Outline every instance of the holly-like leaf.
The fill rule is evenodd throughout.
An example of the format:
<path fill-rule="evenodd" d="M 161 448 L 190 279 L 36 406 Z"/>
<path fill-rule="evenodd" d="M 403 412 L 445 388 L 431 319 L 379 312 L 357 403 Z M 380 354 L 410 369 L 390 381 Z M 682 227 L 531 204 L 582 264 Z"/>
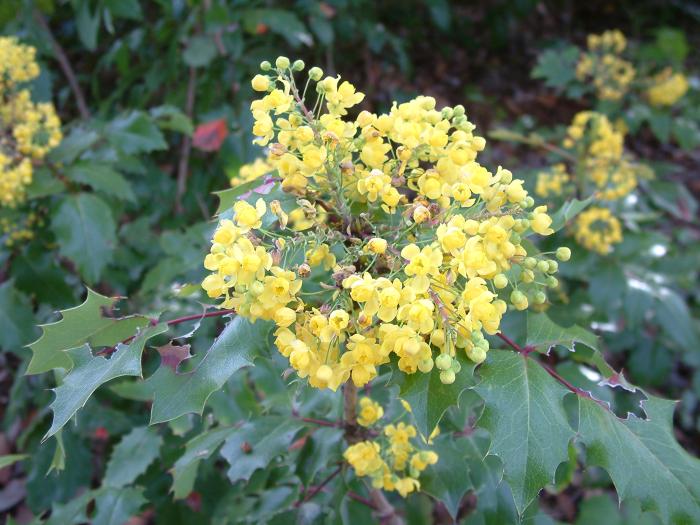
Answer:
<path fill-rule="evenodd" d="M 700 460 L 689 455 L 677 442 L 673 434 L 672 422 L 675 402 L 649 396 L 642 404 L 648 419 L 643 419 L 631 414 L 623 420 L 593 400 L 580 398 L 580 414 L 579 433 L 581 441 L 586 445 L 587 464 L 600 466 L 608 472 L 615 486 L 621 501 L 631 499 L 639 501 L 644 509 L 656 512 L 664 523 L 683 524 L 700 523 Z"/>
<path fill-rule="evenodd" d="M 401 374 L 403 381 L 400 388 L 400 397 L 410 404 L 416 425 L 421 434 L 426 437 L 430 435 L 439 422 L 446 410 L 453 405 L 457 405 L 462 392 L 474 384 L 474 372 L 475 364 L 459 353 L 458 358 L 462 369 L 457 373 L 455 382 L 451 384 L 443 384 L 440 380 L 440 371 L 435 367 L 430 373 L 418 373 L 407 375 Z"/>
<path fill-rule="evenodd" d="M 239 480 L 248 480 L 255 470 L 266 467 L 274 458 L 284 454 L 292 443 L 294 437 L 303 426 L 300 421 L 286 417 L 276 416 L 267 416 L 247 422 L 236 429 L 226 441 L 221 450 L 221 455 L 226 459 L 230 466 L 227 473 L 230 480 L 234 483 Z"/>
<path fill-rule="evenodd" d="M 174 345 L 172 342 L 156 348 L 161 358 L 161 364 L 170 368 L 176 373 L 181 362 L 191 357 L 190 350 L 190 345 L 188 344 L 180 346 L 178 345 Z"/>
<path fill-rule="evenodd" d="M 493 350 L 488 355 L 488 359 L 479 369 L 482 380 L 474 389 L 485 400 L 485 407 L 478 424 L 490 432 L 492 439 L 489 454 L 498 456 L 504 464 L 504 477 L 511 486 L 516 507 L 521 514 L 545 485 L 554 481 L 555 472 L 560 463 L 568 460 L 568 443 L 575 434 L 568 422 L 563 405 L 563 398 L 569 391 L 557 382 L 533 359 L 514 352 Z"/>
<path fill-rule="evenodd" d="M 123 487 L 135 481 L 159 455 L 160 448 L 163 442 L 162 438 L 153 428 L 145 427 L 136 427 L 126 435 L 122 439 L 115 447 L 110 458 L 103 481 L 103 485 L 116 488 Z"/>
<path fill-rule="evenodd" d="M 269 322 L 259 321 L 253 323 L 241 317 L 235 317 L 226 327 L 197 365 L 193 371 L 186 373 L 177 373 L 167 366 L 162 366 L 146 381 L 154 396 L 151 414 L 151 424 L 168 421 L 187 413 L 196 413 L 201 414 L 210 395 L 221 387 L 240 368 L 251 365 L 255 357 L 269 348 L 268 337 L 272 327 Z"/>
<path fill-rule="evenodd" d="M 216 119 L 197 126 L 194 132 L 192 143 L 194 147 L 202 151 L 210 152 L 219 150 L 228 134 L 228 126 L 225 119 Z"/>
<path fill-rule="evenodd" d="M 7 467 L 25 459 L 30 456 L 23 454 L 12 454 L 8 455 L 4 455 L 0 456 L 0 469 Z"/>
<path fill-rule="evenodd" d="M 70 179 L 79 183 L 88 185 L 98 192 L 121 199 L 134 202 L 135 196 L 128 181 L 118 172 L 113 169 L 109 164 L 82 161 L 75 164 L 69 167 L 65 170 L 65 175 Z"/>
<path fill-rule="evenodd" d="M 15 288 L 14 280 L 10 280 L 0 285 L 0 349 L 17 351 L 32 338 L 34 319 L 30 299 Z"/>
<path fill-rule="evenodd" d="M 77 347 L 87 343 L 92 347 L 112 346 L 134 334 L 136 330 L 148 324 L 148 318 L 141 316 L 132 316 L 119 318 L 107 317 L 106 313 L 113 308 L 118 299 L 103 296 L 87 288 L 87 298 L 81 305 L 61 311 L 62 320 L 41 326 L 43 332 L 39 339 L 27 346 L 32 350 L 33 355 L 26 372 L 29 375 L 43 373 L 56 368 L 70 369 L 74 365 L 69 355 L 65 350 Z"/>
<path fill-rule="evenodd" d="M 564 203 L 552 216 L 552 222 L 551 227 L 555 232 L 560 230 L 570 222 L 574 218 L 593 202 L 594 197 L 592 196 L 582 200 L 572 199 Z"/>
<path fill-rule="evenodd" d="M 141 363 L 141 358 L 145 343 L 149 339 L 168 330 L 166 324 L 160 324 L 155 326 L 149 326 L 141 330 L 135 338 L 128 344 L 120 343 L 109 359 L 99 356 L 93 356 L 89 344 L 68 350 L 74 365 L 72 369 L 65 377 L 61 385 L 54 389 L 55 398 L 50 407 L 54 413 L 52 425 L 43 440 L 53 435 L 65 425 L 69 420 L 86 402 L 99 386 L 115 378 L 125 376 L 141 376 L 142 372 Z"/>
<path fill-rule="evenodd" d="M 178 132 L 187 135 L 192 135 L 193 131 L 193 126 L 190 118 L 177 107 L 170 105 L 163 105 L 149 109 L 149 113 L 154 118 L 156 123 L 160 128 Z"/>
<path fill-rule="evenodd" d="M 105 136 L 112 144 L 124 153 L 128 155 L 151 152 L 157 150 L 167 149 L 167 145 L 162 134 L 150 116 L 140 111 L 132 111 L 116 118 L 109 123 L 105 129 Z"/>
<path fill-rule="evenodd" d="M 420 476 L 421 490 L 432 496 L 437 500 L 443 503 L 453 519 L 456 519 L 461 500 L 468 490 L 473 489 L 466 457 L 468 444 L 468 439 L 463 437 L 457 438 L 447 435 L 437 437 L 430 448 L 439 455 L 437 464 L 429 466 Z"/>
<path fill-rule="evenodd" d="M 171 471 L 173 482 L 172 488 L 175 499 L 181 499 L 190 494 L 193 488 L 199 464 L 203 460 L 209 458 L 220 446 L 236 429 L 233 427 L 220 427 L 203 433 L 190 440 L 186 445 L 184 454 L 176 461 Z"/>
<path fill-rule="evenodd" d="M 76 497 L 64 504 L 54 504 L 52 507 L 51 516 L 43 525 L 69 525 L 89 522 L 86 513 L 86 508 L 89 502 L 93 499 L 94 491 L 85 491 L 80 496 Z"/>
<path fill-rule="evenodd" d="M 546 353 L 554 346 L 559 345 L 563 346 L 572 351 L 576 343 L 581 343 L 593 349 L 598 350 L 598 339 L 596 335 L 589 331 L 577 325 L 565 328 L 560 326 L 555 323 L 544 313 L 539 313 L 527 312 L 527 335 L 526 344 L 534 347 L 539 351 Z"/>
<path fill-rule="evenodd" d="M 563 88 L 575 79 L 576 65 L 580 53 L 577 47 L 573 46 L 567 46 L 561 49 L 550 49 L 545 51 L 538 56 L 537 63 L 532 72 L 532 78 L 540 78 L 544 80 L 546 85 L 555 88 Z"/>
<path fill-rule="evenodd" d="M 147 502 L 143 495 L 143 488 L 129 487 L 118 488 L 109 487 L 98 490 L 95 500 L 95 514 L 91 521 L 92 525 L 123 525 L 128 522 L 130 518 L 136 515 L 141 507 Z"/>
<path fill-rule="evenodd" d="M 110 209 L 104 201 L 95 195 L 84 193 L 66 197 L 52 216 L 51 227 L 58 242 L 60 253 L 75 263 L 81 275 L 87 282 L 92 283 L 98 281 L 104 268 L 112 259 L 112 255 L 116 242 L 116 225 Z"/>

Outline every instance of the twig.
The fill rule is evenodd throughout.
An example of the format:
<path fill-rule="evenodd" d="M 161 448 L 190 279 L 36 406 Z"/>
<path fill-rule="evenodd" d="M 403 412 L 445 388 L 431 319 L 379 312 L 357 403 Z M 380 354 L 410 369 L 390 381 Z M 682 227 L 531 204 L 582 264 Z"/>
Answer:
<path fill-rule="evenodd" d="M 87 120 L 91 118 L 91 114 L 86 103 L 84 95 L 81 89 L 69 60 L 65 52 L 52 33 L 50 28 L 46 19 L 40 11 L 35 9 L 33 13 L 35 19 L 48 39 L 52 48 L 54 55 L 67 79 L 75 98 L 77 107 L 82 119 Z"/>
<path fill-rule="evenodd" d="M 377 516 L 381 523 L 388 525 L 404 525 L 403 519 L 398 515 L 396 510 L 390 502 L 386 498 L 383 492 L 378 489 L 371 489 L 370 496 L 377 512 Z"/>
<path fill-rule="evenodd" d="M 300 500 L 295 503 L 295 508 L 300 506 L 311 499 L 317 494 L 322 491 L 325 486 L 331 481 L 342 471 L 342 466 L 343 465 L 339 466 L 328 476 L 318 485 L 311 490 Z"/>
<path fill-rule="evenodd" d="M 346 494 L 348 497 L 361 503 L 373 509 L 376 509 L 374 503 L 370 500 L 352 491 L 347 491 Z"/>
<path fill-rule="evenodd" d="M 185 135 L 181 146 L 177 177 L 177 189 L 175 205 L 176 213 L 183 213 L 182 199 L 186 190 L 186 185 L 189 168 L 189 161 L 192 144 L 192 138 Z M 187 89 L 185 111 L 187 117 L 191 120 L 193 116 L 197 76 L 196 69 L 190 66 Z"/>
<path fill-rule="evenodd" d="M 320 426 L 329 427 L 336 427 L 340 426 L 338 422 L 334 421 L 329 421 L 321 419 L 305 417 L 299 417 L 298 419 L 305 422 L 315 424 Z"/>

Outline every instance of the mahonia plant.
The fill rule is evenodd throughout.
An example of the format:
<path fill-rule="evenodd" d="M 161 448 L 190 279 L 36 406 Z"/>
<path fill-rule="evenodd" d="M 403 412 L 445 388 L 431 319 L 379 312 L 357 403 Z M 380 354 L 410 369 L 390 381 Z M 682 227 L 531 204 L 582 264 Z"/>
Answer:
<path fill-rule="evenodd" d="M 34 103 L 30 92 L 24 85 L 39 76 L 40 70 L 35 58 L 36 51 L 33 47 L 20 44 L 15 37 L 0 37 L 0 206 L 13 208 L 23 203 L 26 198 L 26 189 L 33 179 L 33 165 L 43 160 L 48 152 L 59 144 L 62 138 L 61 124 L 51 103 Z"/>
<path fill-rule="evenodd" d="M 476 161 L 485 144 L 460 106 L 437 109 L 435 98 L 424 96 L 394 106 L 384 115 L 362 111 L 352 120 L 347 112 L 365 98 L 350 82 L 327 76 L 318 67 L 310 68 L 301 92 L 294 77 L 305 65 L 280 56 L 273 66 L 265 61 L 251 85 L 264 96 L 252 103 L 255 143 L 269 148 L 267 162 L 278 174 L 282 189 L 294 197 L 287 209 L 278 201 L 236 202 L 229 218 L 221 219 L 203 266 L 211 272 L 201 284 L 209 296 L 249 320 L 272 320 L 276 323 L 275 344 L 294 369 L 314 387 L 335 390 L 349 380 L 360 388 L 376 377 L 379 366 L 395 358 L 403 374 L 427 373 L 437 366 L 442 383 L 453 383 L 461 365 L 455 357 L 461 352 L 476 364 L 484 361 L 490 346 L 484 334 L 495 334 L 509 305 L 518 310 L 546 301 L 545 289 L 556 287 L 557 262 L 546 254 L 529 255 L 523 240 L 531 234 L 548 235 L 553 232 L 546 206 L 538 206 L 509 170 L 499 167 L 494 174 Z M 309 91 L 317 95 L 310 108 L 305 103 Z"/>

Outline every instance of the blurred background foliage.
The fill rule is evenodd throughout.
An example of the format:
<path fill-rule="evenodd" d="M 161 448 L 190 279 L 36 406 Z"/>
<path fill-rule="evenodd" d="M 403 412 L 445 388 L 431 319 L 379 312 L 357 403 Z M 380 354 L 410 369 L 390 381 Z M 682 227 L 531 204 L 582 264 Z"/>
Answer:
<path fill-rule="evenodd" d="M 641 61 L 668 60 L 682 63 L 691 84 L 679 131 L 651 114 L 626 138 L 626 147 L 653 167 L 657 177 L 641 186 L 622 246 L 606 258 L 575 249 L 571 264 L 562 265 L 562 297 L 548 311 L 556 322 L 590 327 L 602 336 L 609 361 L 639 384 L 662 396 L 681 399 L 675 422 L 677 439 L 697 455 L 700 451 L 700 395 L 697 262 L 700 258 L 697 198 L 700 193 L 699 68 L 700 3 L 680 1 L 575 1 L 495 0 L 478 2 L 333 0 L 322 1 L 185 0 L 3 0 L 0 4 L 0 33 L 36 47 L 42 74 L 30 87 L 36 100 L 54 101 L 64 126 L 64 141 L 37 171 L 25 208 L 1 211 L 10 223 L 21 224 L 30 212 L 38 217 L 31 240 L 4 244 L 0 256 L 0 455 L 39 450 L 18 464 L 0 470 L 0 512 L 23 524 L 53 508 L 50 523 L 82 523 L 85 504 L 95 497 L 94 523 L 122 523 L 141 510 L 132 523 L 218 523 L 282 521 L 292 511 L 297 522 L 358 522 L 367 510 L 351 499 L 297 508 L 298 480 L 313 479 L 323 465 L 314 464 L 315 447 L 336 447 L 339 435 L 317 436 L 244 482 L 229 485 L 215 457 L 205 458 L 195 487 L 172 501 L 169 474 L 185 443 L 216 420 L 225 425 L 305 394 L 286 390 L 278 375 L 283 364 L 256 367 L 212 397 L 207 418 L 183 417 L 134 447 L 130 433 L 148 420 L 143 394 L 119 383 L 91 400 L 59 442 L 38 443 L 48 424 L 53 377 L 24 375 L 30 358 L 24 346 L 39 335 L 33 325 L 57 320 L 56 311 L 81 302 L 87 285 L 104 295 L 128 297 L 121 311 L 164 312 L 173 317 L 192 313 L 192 304 L 204 299 L 197 286 L 217 204 L 214 192 L 226 188 L 241 166 L 262 155 L 251 143 L 250 82 L 261 61 L 285 54 L 342 75 L 367 94 L 361 108 L 379 112 L 421 93 L 437 97 L 439 106 L 462 103 L 483 134 L 500 127 L 555 140 L 576 113 L 594 104 L 569 87 L 575 60 L 570 45 L 584 47 L 586 35 L 618 27 L 627 35 Z M 618 508 L 604 471 L 593 469 L 575 475 L 563 465 L 559 482 L 525 513 L 537 523 L 657 523 L 633 504 Z M 459 511 L 463 523 L 509 523 L 517 521 L 507 490 L 494 473 L 477 471 Z M 532 188 L 536 171 L 550 162 L 541 150 L 493 140 L 487 149 L 488 164 L 508 166 Z M 423 495 L 409 499 L 405 511 L 410 523 L 450 523 L 449 515 Z M 141 488 L 104 485 L 103 474 L 118 445 Z M 449 413 L 447 425 L 460 429 L 473 422 L 480 403 L 467 401 Z M 558 370 L 576 385 L 598 389 L 572 362 Z M 191 343 L 210 338 L 220 324 L 205 319 Z M 618 413 L 638 410 L 633 401 L 616 391 Z M 324 393 L 302 402 L 335 410 Z M 466 435 L 474 451 L 484 450 L 483 435 Z M 504 331 L 517 336 L 521 319 L 513 315 Z M 112 522 L 99 513 L 112 505 L 120 512 Z"/>

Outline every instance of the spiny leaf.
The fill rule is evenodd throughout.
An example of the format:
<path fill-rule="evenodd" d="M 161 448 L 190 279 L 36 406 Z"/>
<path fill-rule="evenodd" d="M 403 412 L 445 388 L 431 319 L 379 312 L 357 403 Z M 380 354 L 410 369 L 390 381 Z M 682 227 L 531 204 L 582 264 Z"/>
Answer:
<path fill-rule="evenodd" d="M 561 230 L 565 226 L 574 218 L 593 202 L 594 197 L 592 196 L 582 200 L 572 199 L 563 204 L 552 216 L 552 222 L 551 227 L 555 232 Z"/>
<path fill-rule="evenodd" d="M 121 199 L 133 202 L 135 200 L 135 196 L 128 181 L 118 172 L 113 169 L 109 164 L 103 163 L 81 161 L 75 164 L 66 169 L 65 173 L 68 178 L 79 183 L 88 185 L 97 191 Z"/>
<path fill-rule="evenodd" d="M 0 348 L 11 351 L 18 351 L 20 347 L 33 337 L 33 331 L 34 319 L 30 299 L 16 289 L 13 279 L 0 285 Z"/>
<path fill-rule="evenodd" d="M 95 502 L 96 509 L 95 514 L 91 521 L 92 525 L 123 525 L 129 521 L 129 519 L 137 514 L 141 506 L 145 504 L 146 500 L 143 495 L 143 489 L 135 487 L 126 487 L 120 488 L 108 487 L 99 490 L 96 495 Z"/>
<path fill-rule="evenodd" d="M 232 483 L 241 479 L 248 480 L 255 470 L 266 467 L 274 458 L 283 454 L 287 451 L 297 433 L 303 426 L 300 421 L 280 416 L 269 416 L 250 421 L 235 429 L 222 448 L 221 454 L 228 462 L 230 466 L 227 474 Z"/>
<path fill-rule="evenodd" d="M 565 87 L 576 78 L 576 64 L 580 53 L 577 47 L 573 46 L 567 46 L 560 49 L 549 49 L 540 54 L 537 60 L 537 64 L 532 71 L 532 77 L 544 79 L 546 85 L 551 87 L 560 89 Z"/>
<path fill-rule="evenodd" d="M 185 446 L 185 452 L 175 463 L 171 471 L 173 478 L 173 484 L 172 488 L 175 499 L 181 499 L 190 494 L 193 488 L 199 464 L 202 460 L 209 458 L 219 447 L 236 429 L 233 427 L 220 427 L 203 433 L 190 440 Z"/>
<path fill-rule="evenodd" d="M 99 356 L 93 356 L 89 344 L 68 350 L 74 365 L 73 369 L 66 375 L 61 385 L 54 389 L 55 398 L 50 407 L 54 413 L 52 425 L 43 440 L 53 435 L 65 425 L 69 420 L 86 402 L 99 386 L 115 378 L 125 376 L 142 376 L 141 358 L 145 343 L 148 339 L 166 331 L 168 325 L 160 324 L 155 326 L 149 326 L 139 332 L 130 344 L 119 344 L 110 359 Z"/>
<path fill-rule="evenodd" d="M 57 240 L 61 254 L 75 263 L 80 273 L 87 282 L 93 283 L 98 281 L 106 265 L 111 261 L 116 242 L 116 225 L 109 207 L 103 200 L 92 194 L 83 193 L 65 198 L 52 217 L 51 228 Z"/>
<path fill-rule="evenodd" d="M 568 422 L 562 401 L 568 390 L 558 383 L 539 365 L 533 360 L 515 352 L 494 350 L 489 352 L 488 359 L 479 369 L 482 380 L 474 390 L 485 400 L 485 407 L 478 424 L 490 431 L 492 442 L 489 454 L 499 456 L 504 466 L 504 476 L 512 488 L 515 504 L 521 514 L 547 483 L 553 482 L 557 466 L 568 459 L 568 443 L 575 434 Z"/>
<path fill-rule="evenodd" d="M 136 427 L 126 435 L 122 439 L 115 447 L 110 458 L 103 481 L 103 485 L 118 488 L 132 483 L 139 477 L 158 456 L 160 448 L 163 442 L 162 438 L 154 429 L 147 427 Z"/>
<path fill-rule="evenodd" d="M 421 490 L 432 496 L 444 504 L 453 519 L 456 519 L 460 504 L 463 497 L 473 486 L 466 459 L 468 438 L 457 438 L 447 435 L 436 438 L 430 448 L 437 453 L 439 458 L 437 464 L 429 466 L 421 475 Z"/>
<path fill-rule="evenodd" d="M 451 405 L 457 405 L 462 392 L 474 384 L 473 376 L 475 364 L 460 354 L 457 358 L 461 365 L 461 371 L 457 373 L 455 383 L 447 385 L 441 382 L 439 376 L 440 372 L 436 367 L 430 373 L 418 373 L 407 375 L 401 374 L 403 381 L 400 388 L 400 397 L 410 404 L 416 425 L 423 436 L 428 437 L 437 425 L 445 412 Z"/>
<path fill-rule="evenodd" d="M 137 329 L 148 324 L 148 319 L 141 316 L 134 316 L 119 318 L 106 317 L 105 313 L 111 310 L 118 299 L 103 296 L 88 288 L 86 300 L 79 306 L 60 311 L 62 320 L 41 326 L 43 332 L 39 339 L 27 346 L 32 350 L 33 355 L 26 372 L 29 375 L 43 373 L 56 368 L 70 369 L 73 365 L 71 358 L 65 350 L 77 347 L 86 343 L 95 348 L 103 346 L 112 346 L 134 334 Z"/>
<path fill-rule="evenodd" d="M 675 402 L 651 396 L 641 403 L 649 419 L 643 419 L 631 414 L 624 421 L 594 401 L 580 397 L 580 416 L 579 433 L 581 441 L 586 445 L 587 464 L 600 466 L 608 472 L 613 481 L 621 501 L 629 499 L 638 500 L 646 510 L 651 510 L 659 514 L 664 523 L 683 524 L 700 523 L 700 460 L 692 457 L 678 444 L 673 435 L 672 421 Z"/>
<path fill-rule="evenodd" d="M 192 372 L 179 374 L 167 366 L 162 366 L 146 381 L 154 396 L 151 414 L 151 424 L 168 421 L 187 413 L 202 413 L 207 400 L 212 393 L 220 388 L 240 368 L 251 365 L 255 357 L 269 348 L 268 337 L 272 326 L 269 322 L 259 321 L 253 323 L 241 317 L 235 317 L 225 328 Z"/>
<path fill-rule="evenodd" d="M 558 345 L 565 346 L 568 350 L 573 350 L 576 343 L 581 343 L 593 349 L 598 350 L 598 339 L 596 335 L 589 331 L 576 325 L 564 328 L 555 323 L 544 313 L 539 313 L 527 312 L 527 335 L 526 344 L 530 346 L 539 347 L 538 350 L 544 353 L 548 353 L 551 347 Z"/>

